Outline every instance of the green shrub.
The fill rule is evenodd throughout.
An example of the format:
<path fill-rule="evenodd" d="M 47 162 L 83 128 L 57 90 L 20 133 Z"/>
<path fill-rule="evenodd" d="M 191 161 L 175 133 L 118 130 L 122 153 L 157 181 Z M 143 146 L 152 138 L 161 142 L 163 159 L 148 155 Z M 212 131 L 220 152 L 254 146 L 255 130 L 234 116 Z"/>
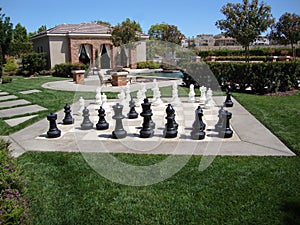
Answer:
<path fill-rule="evenodd" d="M 3 71 L 7 74 L 11 75 L 15 75 L 17 71 L 18 67 L 18 66 L 15 61 L 14 57 L 9 57 L 7 61 L 3 66 Z"/>
<path fill-rule="evenodd" d="M 241 92 L 245 91 L 247 87 L 251 87 L 252 91 L 256 93 L 274 92 L 281 91 L 286 91 L 292 88 L 298 88 L 298 81 L 300 77 L 300 62 L 287 62 L 265 63 L 244 63 L 228 62 L 224 63 L 214 62 L 209 62 L 205 64 L 208 65 L 211 71 L 218 81 L 220 86 L 224 86 L 228 81 L 237 84 Z M 188 75 L 192 75 L 192 77 L 199 85 L 209 85 L 208 81 L 210 72 L 204 67 L 204 63 L 190 63 L 185 66 L 187 74 L 183 80 L 187 85 L 192 81 Z M 196 76 L 192 74 L 196 74 Z"/>
<path fill-rule="evenodd" d="M 27 202 L 23 195 L 25 194 L 25 182 L 21 174 L 21 170 L 17 163 L 16 159 L 12 157 L 8 148 L 9 143 L 1 139 L 0 140 L 0 160 L 1 164 L 0 171 L 0 192 L 0 218 L 1 224 L 29 224 L 29 219 Z"/>
<path fill-rule="evenodd" d="M 45 53 L 29 53 L 31 54 L 26 54 L 22 55 L 22 63 L 23 67 L 22 70 L 25 71 L 29 71 L 29 75 L 31 75 L 35 73 L 36 72 L 38 73 L 43 70 L 46 70 L 48 66 L 47 65 L 47 57 Z"/>
<path fill-rule="evenodd" d="M 156 69 L 160 68 L 161 65 L 152 61 L 147 61 L 143 62 L 138 62 L 137 64 L 137 68 L 140 69 L 146 69 L 144 68 L 152 69 Z"/>
<path fill-rule="evenodd" d="M 88 69 L 88 66 L 83 64 L 75 63 L 63 63 L 59 64 L 56 64 L 54 67 L 54 71 L 53 76 L 60 77 L 64 77 L 69 78 L 67 77 L 72 77 L 72 70 L 81 69 L 79 70 L 84 70 Z"/>
<path fill-rule="evenodd" d="M 3 76 L 2 79 L 2 84 L 11 83 L 12 82 L 12 78 L 8 76 Z"/>

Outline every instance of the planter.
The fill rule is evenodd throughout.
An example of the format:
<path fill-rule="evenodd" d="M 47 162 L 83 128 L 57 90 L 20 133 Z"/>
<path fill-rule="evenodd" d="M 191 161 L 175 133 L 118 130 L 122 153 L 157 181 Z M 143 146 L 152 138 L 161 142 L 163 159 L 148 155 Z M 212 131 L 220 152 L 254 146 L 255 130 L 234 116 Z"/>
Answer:
<path fill-rule="evenodd" d="M 114 73 L 110 76 L 112 76 L 112 86 L 126 86 L 127 84 L 127 74 L 129 73 L 125 72 L 116 72 L 118 73 Z"/>
<path fill-rule="evenodd" d="M 72 73 L 73 77 L 73 81 L 77 84 L 84 84 L 84 80 L 85 70 L 73 70 Z"/>

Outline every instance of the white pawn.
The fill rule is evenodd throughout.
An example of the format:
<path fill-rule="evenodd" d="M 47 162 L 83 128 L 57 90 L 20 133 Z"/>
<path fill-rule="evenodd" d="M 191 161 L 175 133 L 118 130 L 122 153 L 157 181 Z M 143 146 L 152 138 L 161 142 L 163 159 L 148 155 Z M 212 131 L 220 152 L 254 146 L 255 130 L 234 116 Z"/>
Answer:
<path fill-rule="evenodd" d="M 163 105 L 163 102 L 160 97 L 161 97 L 161 94 L 157 83 L 155 83 L 155 87 L 152 89 L 153 93 L 153 100 L 152 105 L 157 106 L 161 105 L 162 103 Z"/>
<path fill-rule="evenodd" d="M 202 85 L 199 89 L 201 94 L 199 101 L 200 101 L 200 104 L 205 104 L 206 102 L 206 92 L 207 88 L 203 86 Z"/>
<path fill-rule="evenodd" d="M 195 102 L 195 95 L 194 86 L 192 83 L 190 86 L 189 98 L 189 102 L 193 102 L 191 103 Z"/>
<path fill-rule="evenodd" d="M 144 102 L 143 94 L 140 88 L 137 93 L 136 107 L 140 107 L 142 105 L 140 104 Z"/>
<path fill-rule="evenodd" d="M 80 96 L 79 102 L 79 106 L 80 106 L 78 111 L 79 115 L 81 115 L 83 110 L 85 106 L 85 101 L 82 96 L 81 98 Z"/>

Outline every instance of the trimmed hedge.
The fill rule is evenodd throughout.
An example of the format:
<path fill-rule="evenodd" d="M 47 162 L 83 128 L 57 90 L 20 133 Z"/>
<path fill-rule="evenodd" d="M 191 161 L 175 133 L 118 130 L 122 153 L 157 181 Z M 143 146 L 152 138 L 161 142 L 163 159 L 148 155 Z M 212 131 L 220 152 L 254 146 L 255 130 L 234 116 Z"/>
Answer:
<path fill-rule="evenodd" d="M 286 91 L 292 88 L 298 88 L 298 80 L 300 80 L 300 62 L 287 62 L 265 63 L 233 63 L 231 62 L 227 63 L 209 62 L 205 64 L 211 69 L 208 71 L 204 63 L 190 63 L 184 68 L 188 68 L 186 72 L 187 72 L 183 80 L 187 86 L 191 83 L 195 82 L 202 85 L 207 84 L 206 80 L 213 79 L 209 77 L 214 75 L 220 86 L 224 86 L 228 81 L 236 85 L 240 91 L 244 92 L 246 88 L 251 87 L 251 90 L 256 93 L 261 93 L 282 91 Z M 189 77 L 190 71 L 196 71 L 197 77 Z"/>
<path fill-rule="evenodd" d="M 250 49 L 249 53 L 251 57 L 252 56 L 263 56 L 278 55 L 276 56 L 282 55 L 282 51 L 287 51 L 287 54 L 291 56 L 292 56 L 292 49 L 290 48 L 276 48 L 278 49 L 270 48 L 256 48 L 254 49 Z M 234 50 L 225 49 L 221 50 L 215 50 L 199 51 L 198 54 L 200 56 L 203 58 L 205 58 L 211 55 L 218 56 L 243 56 L 245 55 L 245 51 L 243 50 Z M 296 48 L 296 54 L 299 58 L 300 54 L 300 48 Z"/>
<path fill-rule="evenodd" d="M 158 69 L 162 66 L 161 65 L 152 61 L 146 61 L 144 62 L 137 62 L 137 68 L 140 69 L 146 69 L 144 68 L 153 69 Z"/>
<path fill-rule="evenodd" d="M 79 70 L 84 70 L 88 69 L 88 66 L 83 64 L 73 63 L 63 63 L 61 64 L 56 64 L 54 67 L 54 71 L 53 76 L 59 77 L 63 77 L 67 78 L 72 77 L 72 70 L 81 69 Z"/>
<path fill-rule="evenodd" d="M 0 224 L 30 224 L 30 219 L 28 214 L 29 210 L 26 199 L 24 198 L 25 190 L 25 182 L 21 174 L 21 170 L 17 163 L 16 159 L 12 157 L 8 149 L 9 143 L 0 138 L 0 163 L 1 161 L 0 173 Z"/>

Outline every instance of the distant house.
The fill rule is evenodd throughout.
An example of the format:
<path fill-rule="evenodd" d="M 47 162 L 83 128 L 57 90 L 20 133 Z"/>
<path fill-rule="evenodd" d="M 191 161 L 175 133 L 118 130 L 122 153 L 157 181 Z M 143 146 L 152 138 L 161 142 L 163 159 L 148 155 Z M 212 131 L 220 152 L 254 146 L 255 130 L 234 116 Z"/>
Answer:
<path fill-rule="evenodd" d="M 149 37 L 145 34 L 138 34 L 141 39 L 135 50 L 130 51 L 126 48 L 122 50 L 119 48 L 113 46 L 110 27 L 101 24 L 93 23 L 82 23 L 80 24 L 62 24 L 41 33 L 39 33 L 31 37 L 35 52 L 45 52 L 48 60 L 48 67 L 51 68 L 57 64 L 69 62 L 72 63 L 80 63 L 94 65 L 99 58 L 99 68 L 106 69 L 113 68 L 118 65 L 135 67 L 137 61 L 146 61 L 146 42 Z M 122 63 L 120 60 L 122 58 Z"/>
<path fill-rule="evenodd" d="M 215 41 L 214 45 L 217 46 L 237 46 L 239 45 L 236 40 L 235 38 L 227 37 L 226 37 L 222 35 L 216 35 L 215 37 Z"/>

